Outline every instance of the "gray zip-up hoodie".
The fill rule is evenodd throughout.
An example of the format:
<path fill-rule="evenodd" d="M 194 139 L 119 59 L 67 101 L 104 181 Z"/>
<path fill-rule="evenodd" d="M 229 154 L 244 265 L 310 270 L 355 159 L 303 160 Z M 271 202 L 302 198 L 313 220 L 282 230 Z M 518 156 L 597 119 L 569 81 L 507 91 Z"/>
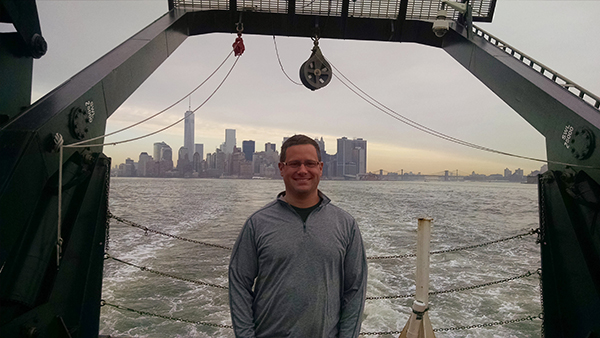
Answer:
<path fill-rule="evenodd" d="M 281 198 L 284 193 L 248 218 L 233 248 L 229 270 L 229 291 L 231 315 L 236 337 L 277 338 L 283 337 L 300 338 L 356 338 L 359 334 L 367 284 L 367 262 L 361 236 L 354 218 L 343 210 L 331 204 L 329 199 L 319 191 L 322 201 L 304 222 L 295 210 Z"/>

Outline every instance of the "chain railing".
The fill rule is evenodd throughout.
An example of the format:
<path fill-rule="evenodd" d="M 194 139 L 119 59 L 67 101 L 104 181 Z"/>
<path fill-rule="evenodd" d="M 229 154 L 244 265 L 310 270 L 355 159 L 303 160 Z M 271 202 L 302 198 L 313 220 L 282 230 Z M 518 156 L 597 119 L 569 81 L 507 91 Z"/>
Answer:
<path fill-rule="evenodd" d="M 465 287 L 461 287 L 450 289 L 438 291 L 432 291 L 427 294 L 432 295 L 436 295 L 450 293 L 465 291 L 504 283 L 528 277 L 534 275 L 536 272 L 527 271 L 529 272 L 516 276 L 495 281 L 474 285 Z M 405 298 L 411 298 L 415 297 L 415 294 L 406 294 L 404 295 L 380 296 L 366 297 L 366 300 L 396 299 Z M 541 269 L 538 269 L 536 274 L 541 275 Z"/>
<path fill-rule="evenodd" d="M 144 266 L 140 266 L 130 262 L 125 261 L 107 254 L 104 257 L 139 269 L 148 272 L 161 276 L 205 286 L 208 286 L 228 290 L 228 287 L 216 284 L 191 279 L 155 270 Z M 520 275 L 499 280 L 470 286 L 437 291 L 433 291 L 429 292 L 429 295 L 435 295 L 458 292 L 470 290 L 505 283 L 519 279 L 528 277 L 535 274 L 536 272 L 529 271 Z M 411 298 L 415 296 L 415 294 L 407 294 L 403 295 L 381 296 L 374 296 L 366 297 L 366 300 L 399 299 L 404 298 Z M 538 269 L 537 274 L 541 276 L 541 269 Z"/>
<path fill-rule="evenodd" d="M 147 233 L 150 232 L 172 238 L 197 244 L 229 250 L 233 250 L 231 247 L 199 241 L 178 236 L 152 229 L 114 215 L 109 211 L 108 216 L 120 222 L 143 230 Z M 231 325 L 216 324 L 173 317 L 130 308 L 109 303 L 102 300 L 101 306 L 107 305 L 121 310 L 125 310 L 148 316 L 199 325 L 224 328 L 232 328 Z M 490 282 L 469 286 L 429 292 L 429 295 L 436 295 L 470 290 L 513 281 L 531 276 L 537 273 L 541 277 L 541 268 L 533 272 L 529 271 L 520 275 Z M 105 258 L 109 259 L 161 276 L 201 285 L 227 290 L 228 287 L 216 284 L 199 281 L 162 272 L 119 259 L 111 256 L 107 253 Z M 477 248 L 521 238 L 540 233 L 540 229 L 532 229 L 527 232 L 500 239 L 473 245 L 435 251 L 431 251 L 430 254 L 437 254 L 455 252 Z M 543 318 L 541 313 L 540 315 L 473 325 L 434 329 L 433 332 L 439 332 L 459 330 L 464 330 L 509 324 L 519 322 Z M 415 294 L 383 296 L 366 297 L 366 300 L 397 299 L 404 298 L 414 298 Z M 415 254 L 404 254 L 402 255 L 378 256 L 367 257 L 367 259 L 372 260 L 398 258 L 406 258 L 415 257 Z M 360 335 L 379 335 L 400 334 L 401 331 L 384 331 L 379 332 L 361 332 Z"/>
<path fill-rule="evenodd" d="M 478 27 L 473 26 L 473 32 L 495 46 L 524 63 L 524 64 L 537 71 L 544 76 L 578 97 L 595 108 L 600 110 L 600 98 L 559 73 L 554 71 L 540 62 L 530 57 L 524 53 L 492 35 Z"/>
<path fill-rule="evenodd" d="M 141 266 L 113 257 L 108 254 L 105 254 L 105 259 L 111 259 L 118 262 L 140 269 L 142 271 L 146 271 L 157 275 L 174 279 L 192 283 L 199 285 L 209 286 L 223 289 L 227 290 L 229 288 L 224 286 L 216 284 L 199 281 L 191 279 L 170 274 L 151 269 L 147 267 Z"/>
<path fill-rule="evenodd" d="M 134 309 L 123 306 L 110 303 L 105 301 L 106 300 L 101 300 L 101 306 L 109 306 L 120 310 L 124 310 L 136 313 L 142 315 L 160 318 L 174 321 L 187 323 L 191 324 L 207 326 L 221 328 L 233 329 L 233 326 L 229 325 L 221 324 L 210 323 L 201 321 L 197 321 L 191 320 L 153 313 L 146 311 Z"/>
<path fill-rule="evenodd" d="M 109 211 L 107 216 L 120 222 L 145 231 L 145 233 L 151 232 L 157 234 L 176 239 L 202 245 L 219 248 L 227 250 L 232 250 L 232 247 L 200 241 L 183 237 L 152 229 L 129 220 L 114 215 Z M 527 232 L 500 239 L 473 245 L 441 250 L 433 251 L 430 252 L 431 255 L 454 252 L 472 249 L 486 246 L 516 239 L 520 239 L 526 236 L 537 234 L 539 234 L 539 228 L 537 229 L 532 229 Z M 366 257 L 368 260 L 391 259 L 407 258 L 416 257 L 416 254 L 405 254 L 401 255 L 371 256 Z"/>
<path fill-rule="evenodd" d="M 135 309 L 120 305 L 110 303 L 104 300 L 101 300 L 101 306 L 109 306 L 123 311 L 127 311 L 139 314 L 139 315 L 148 316 L 170 320 L 172 321 L 219 328 L 233 329 L 233 325 L 211 323 L 207 322 L 190 320 L 178 317 L 163 315 L 141 310 Z M 442 328 L 433 329 L 434 332 L 438 332 L 455 331 L 489 327 L 495 326 L 499 326 L 526 321 L 531 321 L 535 319 L 543 319 L 541 314 L 537 316 L 528 316 L 520 318 L 505 320 L 465 326 L 461 326 Z M 360 336 L 377 335 L 391 335 L 400 334 L 402 331 L 379 331 L 377 332 L 361 332 Z"/>
<path fill-rule="evenodd" d="M 168 237 L 180 240 L 202 245 L 223 249 L 228 250 L 232 250 L 232 247 L 225 246 L 196 240 L 183 237 L 163 232 L 153 229 L 147 227 L 125 219 L 120 217 L 116 216 L 109 212 L 109 217 L 114 219 L 122 223 L 144 230 L 146 233 L 150 232 Z"/>
<path fill-rule="evenodd" d="M 539 233 L 539 229 L 531 229 L 530 231 L 505 238 L 482 243 L 473 245 L 442 250 L 432 251 L 431 250 L 430 255 L 454 252 L 472 249 L 487 246 L 493 244 L 499 243 L 516 239 L 520 239 L 527 236 Z M 401 255 L 379 256 L 372 256 L 366 258 L 372 260 L 386 259 L 403 258 L 416 257 L 416 254 L 405 254 Z"/>
<path fill-rule="evenodd" d="M 531 321 L 535 319 L 542 319 L 542 315 L 540 314 L 537 316 L 528 316 L 520 318 L 500 321 L 478 324 L 467 326 L 463 326 L 443 328 L 433 329 L 434 332 L 441 332 L 450 331 L 465 330 L 477 328 L 481 328 L 495 326 L 499 326 L 514 323 L 526 321 Z"/>

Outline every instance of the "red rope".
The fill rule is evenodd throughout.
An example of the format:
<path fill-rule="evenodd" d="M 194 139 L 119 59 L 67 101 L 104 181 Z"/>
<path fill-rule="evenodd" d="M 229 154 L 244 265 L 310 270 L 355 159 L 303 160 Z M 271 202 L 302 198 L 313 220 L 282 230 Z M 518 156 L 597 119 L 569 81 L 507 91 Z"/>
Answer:
<path fill-rule="evenodd" d="M 238 32 L 238 36 L 235 40 L 232 46 L 234 51 L 235 56 L 239 56 L 242 55 L 245 50 L 245 48 L 242 37 L 240 36 L 242 35 L 241 32 Z"/>

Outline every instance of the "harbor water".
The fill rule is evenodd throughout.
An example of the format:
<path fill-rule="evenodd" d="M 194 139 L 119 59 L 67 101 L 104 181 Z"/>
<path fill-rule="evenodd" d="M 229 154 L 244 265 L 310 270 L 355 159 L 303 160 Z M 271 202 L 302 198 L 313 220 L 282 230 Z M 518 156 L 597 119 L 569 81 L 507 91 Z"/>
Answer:
<path fill-rule="evenodd" d="M 538 229 L 537 185 L 496 182 L 321 181 L 320 188 L 333 202 L 353 215 L 360 226 L 368 257 L 412 254 L 416 252 L 417 218 L 433 217 L 431 251 L 440 251 L 493 241 Z M 506 324 L 457 330 L 442 330 L 449 328 L 468 327 L 537 315 L 541 312 L 539 280 L 536 270 L 540 267 L 540 255 L 535 234 L 520 238 L 475 248 L 431 255 L 430 291 L 445 291 L 493 282 L 533 272 L 531 276 L 474 289 L 430 295 L 429 316 L 437 337 L 540 337 L 541 319 L 535 319 Z M 143 226 L 187 239 L 231 247 L 247 217 L 283 190 L 283 181 L 276 180 L 180 179 L 111 178 L 109 209 L 113 214 Z M 234 337 L 232 329 L 189 322 L 231 325 L 227 290 L 159 275 L 108 258 L 105 262 L 102 297 L 107 303 L 169 317 L 185 319 L 180 321 L 146 315 L 105 305 L 101 310 L 100 333 L 119 336 L 154 337 Z M 230 251 L 144 231 L 111 219 L 109 253 L 111 257 L 167 274 L 227 287 L 227 270 Z M 401 258 L 369 259 L 368 297 L 401 296 L 414 293 L 415 257 Z M 367 299 L 361 332 L 368 333 L 363 337 L 398 337 L 388 332 L 401 331 L 411 312 L 412 298 Z"/>

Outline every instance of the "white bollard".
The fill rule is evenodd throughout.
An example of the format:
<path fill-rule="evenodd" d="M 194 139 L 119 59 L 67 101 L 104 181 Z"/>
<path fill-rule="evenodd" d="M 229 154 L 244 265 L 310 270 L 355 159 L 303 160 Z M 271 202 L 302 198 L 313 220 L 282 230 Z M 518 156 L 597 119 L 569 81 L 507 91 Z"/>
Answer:
<path fill-rule="evenodd" d="M 430 218 L 422 218 L 418 219 L 417 248 L 416 291 L 415 300 L 412 307 L 413 311 L 399 338 L 435 338 L 435 336 L 428 315 L 429 268 L 429 255 L 431 231 L 431 224 L 433 220 Z"/>

